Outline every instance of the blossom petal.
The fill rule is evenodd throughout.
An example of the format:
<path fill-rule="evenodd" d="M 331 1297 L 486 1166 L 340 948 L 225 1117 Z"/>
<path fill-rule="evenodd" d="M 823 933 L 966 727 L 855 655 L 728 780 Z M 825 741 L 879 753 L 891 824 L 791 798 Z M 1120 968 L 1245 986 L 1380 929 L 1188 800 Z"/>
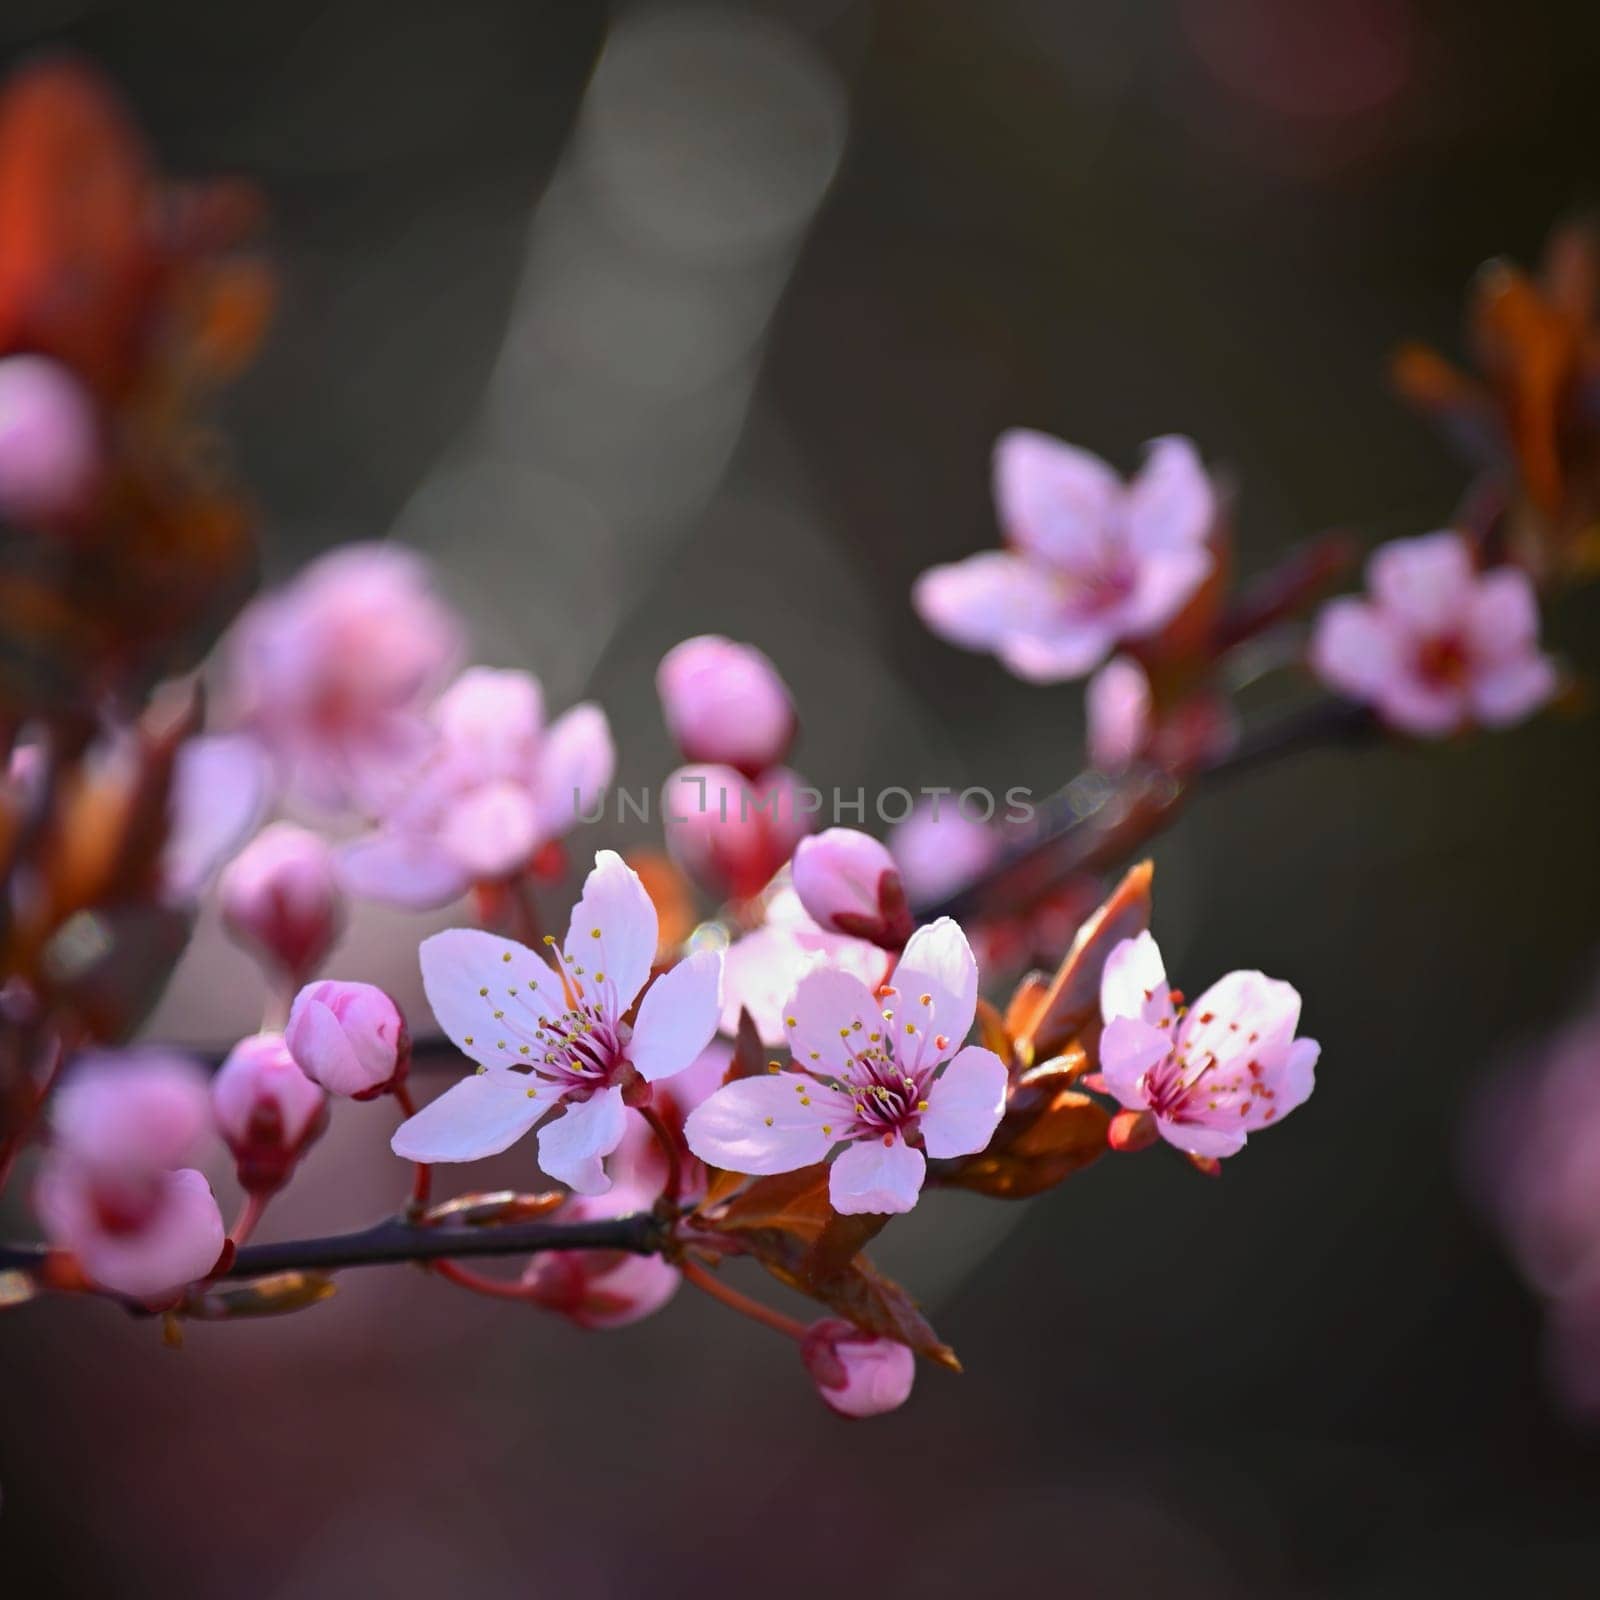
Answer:
<path fill-rule="evenodd" d="M 1120 656 L 1111 660 L 1091 678 L 1086 690 L 1087 742 L 1090 758 L 1099 770 L 1112 775 L 1127 769 L 1142 751 L 1150 736 L 1152 701 L 1149 679 L 1143 668 L 1132 657 Z"/>
<path fill-rule="evenodd" d="M 1556 691 L 1559 679 L 1554 664 L 1546 656 L 1534 655 L 1479 673 L 1473 680 L 1470 691 L 1474 713 L 1481 722 L 1490 727 L 1505 727 L 1522 720 L 1547 702 Z"/>
<path fill-rule="evenodd" d="M 546 837 L 561 837 L 583 818 L 592 818 L 615 773 L 615 749 L 607 717 L 597 705 L 586 703 L 571 708 L 550 726 L 541 748 L 537 784 L 537 801 L 542 831 Z"/>
<path fill-rule="evenodd" d="M 1194 1001 L 1178 1029 L 1178 1046 L 1196 1061 L 1210 1054 L 1222 1067 L 1254 1058 L 1265 1063 L 1279 1059 L 1294 1035 L 1301 1009 L 1301 996 L 1293 985 L 1252 970 L 1238 970 L 1222 976 Z"/>
<path fill-rule="evenodd" d="M 191 738 L 180 746 L 172 769 L 169 831 L 162 858 L 163 887 L 168 896 L 182 902 L 199 896 L 210 876 L 251 836 L 267 806 L 269 783 L 268 761 L 259 745 L 246 735 Z"/>
<path fill-rule="evenodd" d="M 1457 731 L 1466 720 L 1469 709 L 1468 690 L 1453 684 L 1433 684 L 1407 672 L 1381 687 L 1376 703 L 1381 716 L 1392 728 L 1421 737 L 1442 737 Z"/>
<path fill-rule="evenodd" d="M 439 842 L 444 851 L 457 862 L 472 881 L 504 879 L 527 864 L 540 843 L 539 819 L 533 799 L 522 785 L 508 780 L 488 783 L 471 790 L 448 806 L 439 827 Z"/>
<path fill-rule="evenodd" d="M 932 567 L 918 578 L 913 589 L 913 605 L 927 627 L 948 641 L 969 650 L 992 650 L 1014 634 L 1034 632 L 1049 625 L 1051 576 L 1019 555 L 987 550 L 956 563 Z"/>
<path fill-rule="evenodd" d="M 553 1098 L 543 1094 L 531 1099 L 528 1090 L 541 1088 L 538 1080 L 528 1075 L 497 1068 L 466 1076 L 399 1126 L 391 1138 L 391 1150 L 403 1159 L 426 1163 L 473 1162 L 502 1152 L 522 1137 L 554 1104 Z"/>
<path fill-rule="evenodd" d="M 449 751 L 477 780 L 525 778 L 538 749 L 544 714 L 542 688 L 537 678 L 524 671 L 475 667 L 463 672 L 436 702 L 433 716 Z"/>
<path fill-rule="evenodd" d="M 908 1023 L 917 1029 L 918 1047 L 908 1058 L 914 1070 L 945 1058 L 964 1041 L 973 1024 L 978 986 L 978 965 L 965 935 L 954 919 L 944 917 L 914 932 L 891 979 L 899 997 L 884 1008 L 894 1010 L 897 1033 L 904 1035 Z M 941 1048 L 936 1041 L 940 1036 L 948 1042 Z M 902 1038 L 901 1059 L 907 1059 Z"/>
<path fill-rule="evenodd" d="M 433 839 L 393 832 L 381 832 L 342 847 L 336 858 L 340 880 L 347 892 L 358 897 L 415 910 L 434 909 L 448 904 L 466 892 L 470 885 L 469 873 Z"/>
<path fill-rule="evenodd" d="M 807 1070 L 839 1074 L 849 1073 L 852 1056 L 867 1044 L 869 1035 L 883 1032 L 885 1008 L 857 976 L 831 967 L 821 967 L 804 975 L 789 1003 L 784 1021 L 794 1062 Z"/>
<path fill-rule="evenodd" d="M 527 1060 L 520 1047 L 534 1044 L 540 1017 L 559 1017 L 568 1007 L 556 975 L 536 953 L 519 943 L 475 929 L 452 929 L 432 936 L 422 942 L 419 953 L 425 993 L 439 1025 L 464 1054 L 486 1066 L 511 1066 Z"/>
<path fill-rule="evenodd" d="M 219 1207 L 204 1174 L 194 1169 L 180 1169 L 161 1174 L 159 1202 L 146 1225 L 126 1233 L 112 1232 L 91 1221 L 87 1230 L 71 1241 L 86 1274 L 105 1288 L 140 1299 L 158 1298 L 204 1276 L 218 1261 L 226 1238 Z M 48 1218 L 47 1206 L 41 1193 L 41 1218 Z"/>
<path fill-rule="evenodd" d="M 1290 1045 L 1283 1063 L 1274 1077 L 1276 1115 L 1280 1119 L 1305 1102 L 1310 1096 L 1315 1086 L 1315 1068 L 1320 1057 L 1320 1042 L 1307 1038 L 1295 1038 Z"/>
<path fill-rule="evenodd" d="M 1107 1023 L 1102 1033 L 1099 1046 L 1099 1070 L 1109 1090 L 1124 1107 L 1131 1110 L 1146 1109 L 1149 1099 L 1142 1081 L 1145 1075 L 1166 1059 L 1173 1047 L 1170 1032 L 1135 1017 L 1117 1016 Z"/>
<path fill-rule="evenodd" d="M 1238 1153 L 1246 1144 L 1246 1133 L 1242 1130 L 1193 1122 L 1181 1122 L 1158 1115 L 1154 1119 L 1160 1137 L 1187 1154 L 1203 1157 L 1224 1158 Z"/>
<path fill-rule="evenodd" d="M 1153 1026 L 1173 1017 L 1170 988 L 1159 948 L 1153 936 L 1146 930 L 1134 938 L 1121 941 L 1107 959 L 1102 973 L 1100 995 L 1102 1018 L 1107 1023 L 1118 1017 L 1135 1018 Z"/>
<path fill-rule="evenodd" d="M 546 1173 L 582 1195 L 603 1195 L 612 1185 L 601 1164 L 621 1143 L 626 1125 L 626 1113 L 621 1088 L 613 1087 L 595 1092 L 583 1103 L 568 1101 L 561 1116 L 546 1124 L 539 1134 L 539 1163 Z"/>
<path fill-rule="evenodd" d="M 1123 525 L 1130 549 L 1140 557 L 1202 545 L 1212 527 L 1216 510 L 1215 490 L 1192 441 L 1176 435 L 1157 438 L 1148 445 L 1145 463 L 1127 488 L 1122 507 Z"/>
<path fill-rule="evenodd" d="M 1309 649 L 1310 664 L 1323 683 L 1348 697 L 1361 701 L 1372 701 L 1401 671 L 1401 640 L 1392 622 L 1379 608 L 1364 600 L 1349 597 L 1334 600 L 1323 607 L 1317 618 Z"/>
<path fill-rule="evenodd" d="M 896 1134 L 886 1139 L 874 1136 L 854 1142 L 841 1154 L 830 1169 L 830 1202 L 839 1214 L 896 1214 L 911 1211 L 918 1199 L 926 1171 L 926 1157 Z"/>
<path fill-rule="evenodd" d="M 573 968 L 581 967 L 600 984 L 608 1001 L 615 1001 L 611 1016 L 619 1016 L 629 1008 L 649 977 L 658 942 L 658 919 L 655 907 L 637 874 L 614 850 L 600 850 L 570 919 L 565 951 Z"/>
<path fill-rule="evenodd" d="M 1415 538 L 1394 540 L 1380 547 L 1369 560 L 1367 573 L 1370 590 L 1382 606 L 1416 634 L 1426 635 L 1441 632 L 1458 621 L 1471 605 L 1474 586 L 1473 565 L 1468 545 L 1459 534 L 1447 530 Z"/>
<path fill-rule="evenodd" d="M 1031 682 L 1047 683 L 1072 680 L 1087 675 L 1107 657 L 1117 641 L 1117 630 L 1102 620 L 1054 619 L 1045 628 L 1008 633 L 997 645 L 997 655 L 1012 674 Z"/>
<path fill-rule="evenodd" d="M 1007 1070 L 995 1053 L 980 1047 L 969 1047 L 960 1051 L 926 1092 L 928 1109 L 920 1115 L 919 1126 L 927 1153 L 935 1158 L 973 1154 L 986 1148 L 1006 1108 Z"/>
<path fill-rule="evenodd" d="M 1537 641 L 1539 629 L 1538 603 L 1533 585 L 1527 574 L 1516 568 L 1502 567 L 1482 575 L 1476 583 L 1469 608 L 1468 636 L 1475 653 L 1487 660 L 1501 660 L 1521 656 L 1531 651 Z"/>
<path fill-rule="evenodd" d="M 685 1125 L 685 1137 L 691 1151 L 710 1166 L 740 1173 L 766 1175 L 790 1171 L 820 1161 L 849 1124 L 852 1114 L 848 1099 L 798 1073 L 780 1073 L 737 1080 L 715 1091 L 690 1114 Z"/>
<path fill-rule="evenodd" d="M 1094 565 L 1123 491 L 1119 475 L 1100 457 L 1041 432 L 1021 428 L 1005 431 L 998 440 L 993 453 L 992 484 L 998 517 L 1009 542 L 1050 564 L 1071 569 Z"/>
<path fill-rule="evenodd" d="M 642 1077 L 653 1082 L 672 1076 L 689 1066 L 714 1037 L 720 1018 L 721 951 L 701 950 L 689 955 L 652 984 L 641 1003 L 627 1055 Z"/>
<path fill-rule="evenodd" d="M 1176 616 L 1210 572 L 1214 563 L 1211 553 L 1202 546 L 1153 554 L 1141 560 L 1132 592 L 1113 614 L 1119 637 L 1142 638 L 1160 629 Z"/>

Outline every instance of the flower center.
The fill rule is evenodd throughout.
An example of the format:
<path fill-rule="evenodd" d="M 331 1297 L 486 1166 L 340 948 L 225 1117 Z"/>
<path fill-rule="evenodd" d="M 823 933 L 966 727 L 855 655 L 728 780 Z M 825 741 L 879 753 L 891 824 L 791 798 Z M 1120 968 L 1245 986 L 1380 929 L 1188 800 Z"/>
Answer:
<path fill-rule="evenodd" d="M 1419 647 L 1416 660 L 1417 671 L 1425 681 L 1442 688 L 1459 688 L 1467 681 L 1470 671 L 1470 658 L 1462 640 L 1458 635 L 1446 634 L 1429 639 Z"/>

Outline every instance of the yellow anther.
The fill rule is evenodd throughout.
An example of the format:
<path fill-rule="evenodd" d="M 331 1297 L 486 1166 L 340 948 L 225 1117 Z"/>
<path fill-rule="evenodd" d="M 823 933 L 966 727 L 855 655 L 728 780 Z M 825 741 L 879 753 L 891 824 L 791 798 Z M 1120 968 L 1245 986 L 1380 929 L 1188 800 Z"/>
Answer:
<path fill-rule="evenodd" d="M 542 942 L 547 946 L 554 946 L 556 942 L 555 937 L 547 934 L 543 936 Z"/>
<path fill-rule="evenodd" d="M 824 1124 L 821 1131 L 826 1135 L 831 1135 L 832 1131 L 832 1125 Z"/>
<path fill-rule="evenodd" d="M 924 1006 L 931 1006 L 932 1002 L 932 996 L 928 993 L 924 993 L 920 998 L 920 1003 Z"/>
<path fill-rule="evenodd" d="M 917 1102 L 917 1110 L 920 1112 L 926 1112 L 928 1109 L 928 1101 L 924 1099 Z"/>
<path fill-rule="evenodd" d="M 769 1127 L 773 1126 L 774 1120 L 772 1117 L 768 1116 L 764 1120 L 766 1126 Z"/>
<path fill-rule="evenodd" d="M 791 1028 L 796 1027 L 797 1025 L 797 1019 L 791 1015 L 786 1018 L 786 1025 Z"/>
<path fill-rule="evenodd" d="M 768 1069 L 769 1073 L 774 1074 L 779 1073 L 781 1069 L 779 1064 L 775 1061 L 769 1063 Z"/>
<path fill-rule="evenodd" d="M 496 1021 L 504 1018 L 504 1010 L 495 1010 L 493 1014 Z"/>
<path fill-rule="evenodd" d="M 594 975 L 597 983 L 603 983 L 605 980 L 605 973 L 597 971 Z"/>
<path fill-rule="evenodd" d="M 480 997 L 487 997 L 489 991 L 487 987 L 480 987 L 479 992 Z"/>
<path fill-rule="evenodd" d="M 464 1043 L 469 1046 L 473 1045 L 474 1041 L 474 1037 L 469 1035 L 470 1036 L 464 1036 Z"/>
<path fill-rule="evenodd" d="M 591 928 L 591 937 L 598 940 L 602 934 L 602 930 L 598 927 Z"/>
<path fill-rule="evenodd" d="M 512 958 L 510 951 L 502 952 L 502 956 L 501 958 L 503 962 L 509 964 Z"/>

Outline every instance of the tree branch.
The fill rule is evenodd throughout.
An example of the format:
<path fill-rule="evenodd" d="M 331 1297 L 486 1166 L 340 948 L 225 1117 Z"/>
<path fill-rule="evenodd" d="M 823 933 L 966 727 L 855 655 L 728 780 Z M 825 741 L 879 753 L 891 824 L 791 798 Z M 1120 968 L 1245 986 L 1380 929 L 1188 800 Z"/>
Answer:
<path fill-rule="evenodd" d="M 588 1249 L 618 1250 L 641 1255 L 659 1252 L 666 1238 L 663 1222 L 648 1212 L 613 1219 L 567 1224 L 540 1221 L 490 1226 L 449 1227 L 420 1225 L 392 1216 L 366 1229 L 340 1235 L 243 1247 L 219 1277 L 225 1279 L 253 1278 L 293 1270 L 317 1271 L 452 1258 L 528 1255 L 549 1251 Z M 39 1271 L 50 1252 L 45 1246 L 0 1245 L 0 1270 Z"/>

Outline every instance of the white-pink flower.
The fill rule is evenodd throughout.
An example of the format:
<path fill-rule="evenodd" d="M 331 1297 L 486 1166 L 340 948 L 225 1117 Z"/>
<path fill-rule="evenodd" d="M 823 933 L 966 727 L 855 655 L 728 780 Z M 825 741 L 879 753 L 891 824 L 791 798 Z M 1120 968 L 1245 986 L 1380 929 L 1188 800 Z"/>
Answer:
<path fill-rule="evenodd" d="M 400 770 L 369 796 L 381 818 L 378 832 L 347 847 L 340 862 L 346 886 L 359 895 L 421 910 L 447 904 L 477 882 L 502 881 L 524 870 L 545 844 L 565 834 L 595 804 L 611 781 L 616 759 L 607 719 L 595 704 L 579 704 L 546 727 L 541 686 L 535 677 L 523 671 L 474 668 L 462 674 L 433 707 L 430 742 L 415 767 Z"/>
<path fill-rule="evenodd" d="M 430 569 L 421 557 L 400 545 L 369 543 L 343 546 L 315 560 L 289 583 L 254 600 L 235 624 L 227 644 L 228 698 L 235 721 L 258 737 L 301 792 L 319 806 L 337 807 L 412 764 L 429 741 L 424 709 L 460 653 L 461 628 L 457 619 L 432 590 Z"/>
<path fill-rule="evenodd" d="M 1001 435 L 994 455 L 994 495 L 1008 550 L 986 552 L 925 572 L 914 587 L 914 603 L 925 622 L 943 637 L 967 649 L 995 653 L 1014 674 L 1035 682 L 1079 678 L 1099 664 L 1120 641 L 1150 637 L 1174 617 L 1213 568 L 1207 541 L 1215 520 L 1216 496 L 1192 443 L 1176 436 L 1154 440 L 1141 471 L 1126 485 L 1103 459 L 1041 433 L 1017 429 Z"/>
<path fill-rule="evenodd" d="M 428 938 L 420 949 L 425 990 L 439 1025 L 479 1068 L 398 1128 L 391 1145 L 397 1155 L 418 1162 L 470 1162 L 505 1150 L 557 1107 L 562 1112 L 539 1133 L 539 1163 L 548 1174 L 583 1194 L 604 1194 L 612 1185 L 601 1164 L 620 1144 L 625 1130 L 624 1088 L 635 1074 L 649 1083 L 670 1077 L 691 1065 L 715 1033 L 720 1010 L 721 953 L 701 950 L 687 957 L 648 988 L 631 1027 L 624 1019 L 650 978 L 658 937 L 657 913 L 638 877 L 615 852 L 601 851 L 573 913 L 566 939 L 551 962 L 518 943 L 475 930 L 453 930 Z"/>
<path fill-rule="evenodd" d="M 746 1174 L 774 1174 L 821 1162 L 837 1144 L 845 1147 L 830 1169 L 830 1203 L 841 1213 L 898 1213 L 912 1209 L 922 1188 L 927 1156 L 945 1157 L 975 1153 L 987 1145 L 1004 1109 L 1007 1075 L 1001 1060 L 983 1047 L 961 1047 L 975 1016 L 978 967 L 961 929 L 948 917 L 918 931 L 908 943 L 890 986 L 873 993 L 852 974 L 824 967 L 802 978 L 784 1021 L 795 1070 L 739 1080 L 713 1093 L 688 1119 L 684 1133 L 691 1150 L 709 1165 Z"/>
<path fill-rule="evenodd" d="M 38 1217 L 51 1243 L 72 1253 L 90 1280 L 111 1291 L 139 1299 L 158 1299 L 209 1272 L 220 1255 L 226 1237 L 219 1209 L 204 1175 L 181 1164 L 192 1157 L 210 1118 L 204 1077 L 192 1063 L 151 1051 L 87 1056 L 75 1067 L 51 1105 L 53 1144 L 39 1172 L 34 1197 Z"/>
<path fill-rule="evenodd" d="M 1552 697 L 1558 682 L 1555 665 L 1538 647 L 1539 615 L 1534 589 L 1527 575 L 1512 566 L 1477 573 L 1468 543 L 1457 533 L 1444 531 L 1388 543 L 1374 552 L 1366 567 L 1370 598 L 1343 597 L 1330 602 L 1319 614 L 1310 647 L 1311 665 L 1324 682 L 1346 697 L 1374 706 L 1386 723 L 1400 731 L 1426 737 L 1442 737 L 1474 722 L 1491 727 L 1508 726 L 1526 717 Z"/>
<path fill-rule="evenodd" d="M 1315 1040 L 1294 1037 L 1302 1000 L 1292 985 L 1253 971 L 1235 971 L 1221 978 L 1187 1008 L 1176 1008 L 1157 943 L 1148 932 L 1120 943 L 1107 959 L 1101 982 L 1101 1009 L 1105 1025 L 1100 1042 L 1100 1075 L 1106 1088 L 1127 1110 L 1150 1113 L 1161 1137 L 1191 1156 L 1218 1158 L 1238 1153 L 1249 1134 L 1282 1119 L 1311 1095 L 1320 1046 Z"/>

